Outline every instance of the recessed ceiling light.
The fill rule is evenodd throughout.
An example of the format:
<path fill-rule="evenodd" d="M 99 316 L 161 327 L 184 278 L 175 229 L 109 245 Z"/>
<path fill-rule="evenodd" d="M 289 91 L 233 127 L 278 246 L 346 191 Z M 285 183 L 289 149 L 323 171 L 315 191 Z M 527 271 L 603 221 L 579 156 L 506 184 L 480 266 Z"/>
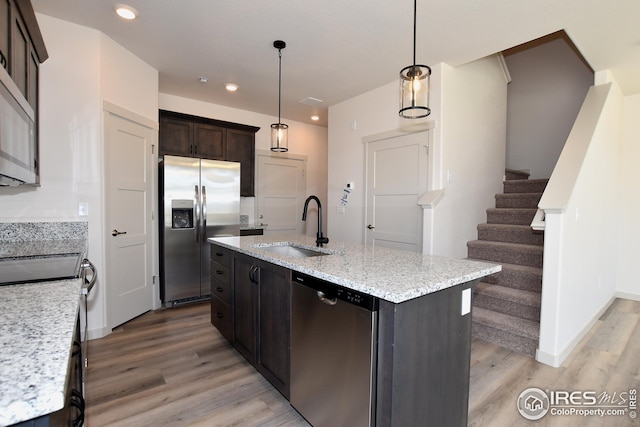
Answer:
<path fill-rule="evenodd" d="M 316 121 L 320 120 L 319 119 L 319 116 L 317 115 L 313 115 L 312 117 L 311 115 L 311 120 Z"/>
<path fill-rule="evenodd" d="M 128 20 L 132 20 L 136 19 L 138 15 L 138 11 L 130 6 L 122 4 L 118 4 L 114 6 L 114 9 L 117 15 L 124 19 Z"/>
<path fill-rule="evenodd" d="M 225 86 L 226 90 L 230 92 L 234 92 L 237 91 L 238 87 L 239 86 L 233 83 L 227 83 Z"/>

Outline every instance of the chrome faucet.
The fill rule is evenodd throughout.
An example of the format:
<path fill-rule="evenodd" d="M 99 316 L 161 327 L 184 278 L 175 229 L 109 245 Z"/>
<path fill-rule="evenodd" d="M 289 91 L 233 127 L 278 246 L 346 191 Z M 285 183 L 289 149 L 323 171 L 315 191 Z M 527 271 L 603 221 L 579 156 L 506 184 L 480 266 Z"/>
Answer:
<path fill-rule="evenodd" d="M 318 197 L 314 195 L 310 195 L 306 200 L 304 206 L 302 218 L 303 221 L 306 221 L 307 211 L 309 202 L 313 199 L 317 202 L 318 208 L 318 225 L 316 242 L 316 246 L 321 247 L 325 244 L 329 242 L 329 238 L 323 236 L 322 227 L 322 210 L 321 203 Z"/>

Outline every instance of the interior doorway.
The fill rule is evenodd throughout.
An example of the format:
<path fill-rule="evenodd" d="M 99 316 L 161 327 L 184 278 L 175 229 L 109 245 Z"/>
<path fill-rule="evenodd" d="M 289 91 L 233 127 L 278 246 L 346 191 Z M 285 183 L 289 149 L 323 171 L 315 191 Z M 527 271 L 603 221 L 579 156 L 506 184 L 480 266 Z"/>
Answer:
<path fill-rule="evenodd" d="M 286 155 L 273 155 L 269 152 L 258 152 L 257 173 L 257 195 L 256 212 L 257 224 L 264 227 L 264 235 L 286 233 L 299 234 L 303 231 L 301 218 L 306 190 L 306 157 Z"/>
<path fill-rule="evenodd" d="M 428 173 L 429 131 L 405 134 L 373 140 L 366 144 L 366 157 L 365 241 L 367 245 L 388 247 L 418 252 L 422 252 L 422 209 L 417 202 L 419 197 L 427 191 Z"/>

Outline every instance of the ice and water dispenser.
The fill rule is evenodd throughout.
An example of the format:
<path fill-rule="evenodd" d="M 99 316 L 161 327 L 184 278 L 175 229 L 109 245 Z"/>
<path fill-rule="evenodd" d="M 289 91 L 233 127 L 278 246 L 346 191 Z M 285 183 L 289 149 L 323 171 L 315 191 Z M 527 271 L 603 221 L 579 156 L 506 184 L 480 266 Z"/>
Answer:
<path fill-rule="evenodd" d="M 172 229 L 190 229 L 194 228 L 194 204 L 193 200 L 175 199 L 171 201 L 172 219 Z"/>

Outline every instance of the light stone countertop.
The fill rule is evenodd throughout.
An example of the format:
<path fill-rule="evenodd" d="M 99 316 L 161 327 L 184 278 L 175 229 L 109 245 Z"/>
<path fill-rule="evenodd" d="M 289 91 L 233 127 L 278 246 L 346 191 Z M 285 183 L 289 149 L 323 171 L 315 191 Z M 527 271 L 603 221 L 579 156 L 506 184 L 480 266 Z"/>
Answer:
<path fill-rule="evenodd" d="M 243 236 L 209 238 L 210 242 L 218 244 L 223 247 L 278 265 L 395 303 L 400 303 L 501 271 L 501 265 L 470 260 L 420 254 L 406 251 L 344 242 L 336 242 L 332 240 L 322 248 L 315 248 L 315 238 L 288 234 L 289 235 Z M 299 258 L 276 254 L 266 249 L 269 246 L 289 244 L 328 253 L 331 255 Z"/>
<path fill-rule="evenodd" d="M 0 286 L 0 426 L 6 426 L 56 412 L 64 407 L 65 389 L 68 367 L 80 301 L 81 279 Z"/>

